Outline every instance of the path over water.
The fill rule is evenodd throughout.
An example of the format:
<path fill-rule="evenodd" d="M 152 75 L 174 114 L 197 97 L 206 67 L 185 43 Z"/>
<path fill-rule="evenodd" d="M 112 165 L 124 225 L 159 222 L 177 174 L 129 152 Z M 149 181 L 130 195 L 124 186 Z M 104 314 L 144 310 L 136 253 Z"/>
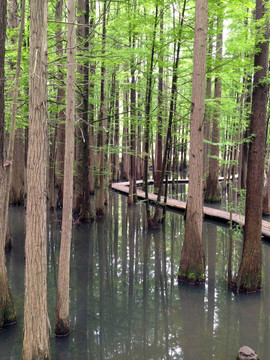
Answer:
<path fill-rule="evenodd" d="M 230 212 L 222 210 L 212 208 L 203 206 L 203 209 L 205 217 L 220 221 L 226 222 L 230 220 Z M 166 206 L 172 208 L 176 210 L 184 211 L 186 207 L 186 202 L 181 201 L 170 198 L 167 198 Z M 129 182 L 123 182 L 119 183 L 112 183 L 112 189 L 122 193 L 129 194 Z M 262 220 L 262 236 L 270 238 L 270 222 Z M 245 216 L 234 213 L 232 215 L 232 222 L 243 225 L 244 224 Z M 145 192 L 137 188 L 137 196 L 141 199 L 145 199 Z M 157 200 L 157 195 L 153 194 L 149 194 L 149 200 L 155 203 Z M 177 182 L 188 183 L 188 180 L 184 179 L 181 179 Z M 142 183 L 142 181 L 137 181 L 137 185 Z M 161 196 L 161 202 L 164 202 L 164 198 Z"/>

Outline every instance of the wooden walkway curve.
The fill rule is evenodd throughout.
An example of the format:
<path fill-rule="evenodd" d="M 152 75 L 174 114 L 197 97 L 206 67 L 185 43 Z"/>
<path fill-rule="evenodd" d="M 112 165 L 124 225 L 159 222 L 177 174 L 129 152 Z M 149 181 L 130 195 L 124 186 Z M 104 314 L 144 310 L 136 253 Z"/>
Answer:
<path fill-rule="evenodd" d="M 230 218 L 230 213 L 227 211 L 217 209 L 203 206 L 204 217 L 210 218 L 214 220 L 225 222 L 229 222 Z M 170 198 L 168 198 L 166 204 L 167 207 L 177 210 L 184 211 L 186 207 L 186 202 L 181 201 Z M 121 182 L 117 183 L 112 183 L 112 189 L 121 193 L 128 194 L 129 192 L 129 182 Z M 270 238 L 270 222 L 262 220 L 262 236 Z M 233 222 L 239 224 L 243 225 L 245 219 L 243 215 L 239 215 L 233 212 L 232 217 Z M 145 192 L 137 188 L 137 196 L 141 199 L 145 199 Z M 149 200 L 155 203 L 157 199 L 157 195 L 149 193 Z M 188 183 L 188 180 L 182 179 L 177 181 L 183 183 Z M 142 181 L 137 181 L 137 185 L 142 184 Z M 162 197 L 161 199 L 162 203 L 164 200 Z"/>

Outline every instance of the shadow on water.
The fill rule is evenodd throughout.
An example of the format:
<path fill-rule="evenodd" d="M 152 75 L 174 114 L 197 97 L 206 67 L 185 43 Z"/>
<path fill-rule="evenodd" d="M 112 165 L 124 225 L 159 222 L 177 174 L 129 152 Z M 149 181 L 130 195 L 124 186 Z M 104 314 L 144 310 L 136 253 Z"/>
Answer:
<path fill-rule="evenodd" d="M 68 338 L 56 339 L 51 333 L 51 347 L 52 359 L 97 360 L 120 359 L 142 360 L 177 359 L 184 360 L 235 359 L 239 347 L 245 344 L 255 349 L 261 358 L 270 359 L 269 331 L 270 299 L 270 247 L 268 243 L 263 243 L 264 275 L 263 290 L 261 294 L 236 296 L 227 290 L 227 267 L 229 248 L 229 232 L 227 228 L 218 226 L 212 222 L 204 222 L 203 235 L 207 266 L 206 271 L 206 282 L 204 286 L 177 284 L 176 278 L 184 232 L 184 217 L 174 213 L 167 213 L 166 223 L 159 230 L 147 231 L 147 225 L 144 218 L 145 210 L 142 204 L 127 208 L 127 198 L 111 192 L 106 217 L 100 221 L 75 227 L 73 233 L 71 256 L 70 306 L 71 332 Z M 0 336 L 0 360 L 17 360 L 21 359 L 21 347 L 23 316 L 24 278 L 24 259 L 25 215 L 23 207 L 11 207 L 10 212 L 10 229 L 13 241 L 13 249 L 7 257 L 8 272 L 15 304 L 17 309 L 18 325 L 6 329 Z M 60 235 L 60 224 L 55 215 L 50 217 L 48 227 L 48 295 L 49 315 L 53 330 L 56 293 L 56 288 Z M 241 247 L 241 239 L 234 241 L 233 264 L 233 272 L 237 269 Z"/>

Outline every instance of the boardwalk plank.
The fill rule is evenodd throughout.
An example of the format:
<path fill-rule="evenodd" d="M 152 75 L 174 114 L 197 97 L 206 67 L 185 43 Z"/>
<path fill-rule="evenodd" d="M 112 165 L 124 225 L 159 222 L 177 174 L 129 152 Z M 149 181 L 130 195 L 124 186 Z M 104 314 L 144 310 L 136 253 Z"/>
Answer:
<path fill-rule="evenodd" d="M 226 211 L 212 208 L 203 206 L 203 210 L 205 217 L 213 219 L 219 221 L 223 221 L 229 222 L 230 218 L 230 213 Z M 176 210 L 184 211 L 186 207 L 186 202 L 185 202 L 170 198 L 168 198 L 166 203 L 166 207 L 167 206 Z M 112 189 L 125 194 L 129 194 L 129 182 L 124 182 L 120 183 L 112 183 Z M 268 221 L 262 220 L 262 236 L 270 238 L 270 224 Z M 244 216 L 239 214 L 233 213 L 232 218 L 233 223 L 244 225 L 244 220 L 245 220 Z M 137 188 L 137 196 L 141 199 L 145 199 L 145 192 Z M 149 199 L 152 203 L 157 201 L 157 195 L 153 194 L 149 194 Z M 186 183 L 189 181 L 185 179 L 182 179 L 181 182 Z M 142 184 L 142 180 L 137 182 L 138 185 Z M 164 199 L 162 197 L 161 202 L 164 202 Z"/>

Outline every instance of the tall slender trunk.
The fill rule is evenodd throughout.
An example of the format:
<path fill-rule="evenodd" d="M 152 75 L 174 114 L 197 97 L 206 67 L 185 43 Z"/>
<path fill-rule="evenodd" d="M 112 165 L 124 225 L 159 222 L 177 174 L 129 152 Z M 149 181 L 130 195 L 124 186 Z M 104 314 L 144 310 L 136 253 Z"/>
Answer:
<path fill-rule="evenodd" d="M 89 124 L 88 117 L 89 103 L 88 99 L 89 95 L 89 59 L 80 57 L 78 66 L 79 80 L 79 88 L 80 96 L 78 96 L 78 113 L 79 121 L 77 126 L 76 159 L 77 161 L 74 200 L 74 211 L 80 221 L 87 222 L 91 220 L 93 216 L 91 211 L 90 204 L 89 179 Z M 79 24 L 77 32 L 78 38 L 78 45 L 81 51 L 88 53 L 89 49 L 89 2 L 85 0 L 78 0 L 78 22 Z"/>
<path fill-rule="evenodd" d="M 160 59 L 159 71 L 158 86 L 158 108 L 159 108 L 157 120 L 156 148 L 155 155 L 155 193 L 157 193 L 159 185 L 163 179 L 161 181 L 162 171 L 162 151 L 163 137 L 162 132 L 163 134 L 164 111 L 164 92 L 163 94 L 164 89 L 163 78 L 164 74 L 163 65 L 164 56 L 163 54 L 163 50 L 161 50 Z M 161 11 L 160 34 L 160 41 L 162 45 L 164 38 L 164 12 L 162 7 Z M 163 4 L 164 6 L 164 1 Z"/>
<path fill-rule="evenodd" d="M 47 0 L 31 0 L 31 11 L 30 36 L 31 42 L 30 46 L 29 103 L 29 144 L 27 166 L 27 184 L 28 188 L 27 195 L 26 229 L 25 250 L 25 287 L 23 345 L 22 354 L 23 360 L 44 359 L 50 359 L 49 332 L 49 322 L 47 310 L 47 193 L 46 187 L 47 183 L 46 169 L 48 157 L 47 105 Z"/>
<path fill-rule="evenodd" d="M 191 115 L 189 169 L 189 183 L 186 216 L 186 222 L 184 240 L 181 255 L 180 266 L 178 274 L 178 280 L 196 283 L 203 283 L 205 280 L 205 258 L 202 240 L 203 202 L 203 127 L 204 115 L 205 93 L 206 71 L 207 30 L 208 10 L 207 12 L 208 0 L 196 0 L 195 5 L 195 21 L 194 44 L 193 69 Z"/>
<path fill-rule="evenodd" d="M 74 142 L 75 104 L 75 68 L 76 52 L 75 48 L 76 44 L 76 31 L 75 24 L 76 14 L 75 3 L 73 0 L 69 0 L 68 5 L 68 23 L 67 27 L 68 31 L 67 48 L 67 92 L 66 103 L 65 148 L 64 171 L 63 205 L 61 235 L 61 243 L 59 261 L 57 296 L 55 328 L 55 334 L 58 336 L 68 335 L 70 330 L 69 315 L 69 298 L 70 276 L 70 253 L 72 230 L 72 214 L 73 192 L 73 174 L 74 152 Z"/>
<path fill-rule="evenodd" d="M 14 144 L 13 164 L 12 169 L 11 181 L 10 188 L 9 203 L 13 205 L 19 205 L 23 204 L 24 200 L 24 192 L 25 164 L 24 160 L 25 156 L 24 151 L 24 139 L 23 128 L 21 127 L 16 130 Z"/>
<path fill-rule="evenodd" d="M 270 215 L 270 162 L 268 159 L 268 170 L 266 183 L 264 189 L 263 206 L 263 214 L 266 215 Z"/>
<path fill-rule="evenodd" d="M 210 107 L 206 105 L 205 108 L 204 132 L 204 138 L 205 140 L 210 141 L 211 122 L 211 116 Z M 206 185 L 206 180 L 209 174 L 209 145 L 208 143 L 204 143 L 203 157 L 204 159 L 204 188 Z M 212 95 L 212 81 L 211 76 L 208 75 L 206 82 L 206 97 L 207 99 L 211 99 Z M 208 53 L 207 57 L 210 61 L 212 57 L 213 47 L 212 37 L 210 34 L 208 37 Z M 211 69 L 209 64 L 207 68 L 207 73 L 211 73 Z M 213 21 L 210 21 L 211 30 L 213 27 Z"/>
<path fill-rule="evenodd" d="M 105 76 L 106 70 L 104 61 L 102 61 L 101 68 L 101 78 L 100 101 L 100 124 L 99 128 L 100 134 L 100 154 L 99 183 L 99 191 L 97 203 L 96 208 L 96 216 L 100 217 L 104 216 L 105 212 L 105 206 L 104 208 L 105 198 L 105 149 L 105 128 L 106 124 L 105 113 Z M 105 55 L 106 35 L 106 24 L 107 4 L 107 0 L 104 0 L 103 10 L 103 14 L 102 39 L 102 54 Z"/>
<path fill-rule="evenodd" d="M 55 170 L 55 186 L 57 190 L 57 196 L 56 203 L 58 208 L 62 208 L 63 204 L 63 184 L 64 168 L 65 130 L 65 109 L 62 108 L 65 99 L 64 74 L 61 68 L 61 65 L 58 66 L 57 79 L 59 83 L 57 91 L 57 104 L 61 106 L 61 108 L 58 112 L 56 116 L 57 125 L 56 129 L 55 140 Z M 59 57 L 63 57 L 63 47 L 62 28 L 61 23 L 63 16 L 63 0 L 59 0 L 56 5 L 55 15 L 55 19 L 57 23 L 56 34 L 56 52 Z"/>
<path fill-rule="evenodd" d="M 0 31 L 0 63 L 0 166 L 3 167 L 4 163 L 4 154 L 5 132 L 5 50 L 6 28 L 6 20 L 7 2 L 8 1 L 4 0 L 0 9 L 0 18 L 1 24 Z"/>
<path fill-rule="evenodd" d="M 24 182 L 25 172 L 24 155 L 24 151 L 23 128 L 17 128 L 16 130 L 14 142 L 14 151 L 12 165 L 10 182 L 10 186 L 9 203 L 15 205 L 22 204 L 24 201 Z M 20 31 L 18 28 L 20 24 L 20 20 L 18 12 L 18 4 L 17 0 L 10 0 L 8 3 L 8 20 L 7 24 L 9 29 L 18 29 L 18 34 L 14 34 L 9 40 L 15 48 L 16 43 L 20 40 Z M 18 68 L 18 63 L 16 63 L 11 60 L 11 71 L 16 67 L 16 72 L 21 71 Z M 6 247 L 8 248 L 11 246 L 9 234 L 7 234 Z M 14 91 L 16 91 L 15 85 L 12 92 L 7 91 L 7 97 L 13 97 Z M 23 13 L 25 5 L 22 2 L 21 7 Z M 13 110 L 14 103 L 12 103 L 11 107 Z M 21 14 L 21 18 L 23 18 L 25 14 Z M 21 24 L 25 22 L 21 19 Z M 8 228 L 6 232 L 9 232 Z M 17 54 L 18 57 L 18 51 Z"/>
<path fill-rule="evenodd" d="M 95 111 L 95 106 L 93 102 L 89 102 L 89 122 L 90 126 L 89 133 L 89 190 L 90 194 L 94 194 L 95 190 L 95 145 L 94 125 Z M 95 31 L 95 22 L 96 4 L 96 0 L 91 0 L 90 3 L 90 44 L 93 43 Z M 90 70 L 89 97 L 93 99 L 95 92 L 95 83 L 94 78 L 96 71 L 96 66 L 95 61 L 90 61 Z"/>
<path fill-rule="evenodd" d="M 252 109 L 250 121 L 250 133 L 254 135 L 249 146 L 248 158 L 247 181 L 244 236 L 242 257 L 237 279 L 237 289 L 241 291 L 250 292 L 261 290 L 262 274 L 262 252 L 261 235 L 263 195 L 264 169 L 264 163 L 266 139 L 267 121 L 266 115 L 267 111 L 268 91 L 268 84 L 267 79 L 269 63 L 268 64 L 269 52 L 269 24 L 268 19 L 269 11 L 267 6 L 270 1 L 256 0 L 256 20 L 260 20 L 260 30 L 262 25 L 261 21 L 264 17 L 263 35 L 257 41 L 257 52 L 254 58 L 254 67 L 255 71 L 254 78 L 252 104 Z"/>
<path fill-rule="evenodd" d="M 124 119 L 123 130 L 122 145 L 123 149 L 122 156 L 122 164 L 121 179 L 124 180 L 128 180 L 129 168 L 130 164 L 129 161 L 128 149 L 129 145 L 128 128 L 129 109 L 130 95 L 128 90 L 124 90 L 124 107 L 123 105 L 124 111 Z M 125 83 L 129 84 L 129 79 L 125 79 Z"/>
<path fill-rule="evenodd" d="M 241 189 L 246 189 L 247 185 L 247 174 L 248 154 L 248 143 L 244 141 L 241 146 L 241 183 L 239 184 Z M 250 77 L 249 76 L 246 80 L 247 84 L 246 89 L 247 94 L 244 101 L 244 106 L 246 111 L 249 112 L 251 111 L 252 85 L 252 81 Z M 248 138 L 250 134 L 250 130 L 248 129 L 247 128 L 243 136 L 244 138 Z"/>
<path fill-rule="evenodd" d="M 130 157 L 130 169 L 129 184 L 129 188 L 128 205 L 133 205 L 137 201 L 136 178 L 136 130 L 135 132 L 136 126 L 136 90 L 135 85 L 136 87 L 135 70 L 135 59 L 132 55 L 131 64 L 131 75 L 130 104 L 130 148 L 131 152 Z M 135 48 L 135 35 L 132 40 L 130 36 L 130 47 Z"/>
<path fill-rule="evenodd" d="M 162 184 L 164 177 L 168 159 L 168 154 L 171 148 L 172 138 L 172 126 L 174 113 L 177 94 L 177 82 L 178 78 L 177 71 L 179 63 L 180 56 L 181 42 L 182 33 L 184 18 L 186 6 L 186 0 L 185 0 L 183 4 L 179 31 L 177 39 L 177 43 L 175 59 L 173 67 L 173 75 L 171 88 L 170 105 L 168 125 L 167 130 L 167 134 L 164 149 L 162 164 L 162 169 L 160 179 L 158 186 L 158 191 L 157 202 L 159 202 L 161 198 L 162 192 Z M 157 206 L 156 208 L 154 218 L 155 224 L 159 219 L 159 210 Z"/>
<path fill-rule="evenodd" d="M 21 57 L 22 45 L 24 24 L 25 10 L 25 1 L 23 0 L 22 5 L 21 23 L 20 27 L 18 45 L 17 57 L 16 68 L 16 72 L 14 82 L 13 103 L 11 113 L 11 125 L 9 139 L 8 149 L 5 168 L 6 172 L 5 177 L 6 181 L 5 186 L 6 186 L 5 193 L 4 218 L 4 222 L 5 226 L 3 236 L 7 239 L 6 237 L 8 225 L 8 213 L 9 199 L 12 177 L 11 179 L 12 174 L 14 154 L 14 146 L 16 130 L 16 115 L 18 99 L 19 91 L 19 84 Z M 6 248 L 10 247 L 10 244 L 6 244 Z"/>
<path fill-rule="evenodd" d="M 111 156 L 112 162 L 112 181 L 118 181 L 120 173 L 119 172 L 119 153 L 117 150 L 119 147 L 119 94 L 119 82 L 116 78 L 116 70 L 113 75 L 114 93 L 114 102 L 113 100 L 114 105 L 112 110 L 113 114 L 112 114 L 114 121 L 114 146 L 115 150 L 112 154 Z"/>
<path fill-rule="evenodd" d="M 11 294 L 8 281 L 6 264 L 5 253 L 5 231 L 6 227 L 4 210 L 5 212 L 6 170 L 4 164 L 4 140 L 5 118 L 5 99 L 4 95 L 5 75 L 5 49 L 6 27 L 6 16 L 7 2 L 4 0 L 0 7 L 0 329 L 2 329 L 3 325 L 16 322 L 16 316 Z"/>
<path fill-rule="evenodd" d="M 221 96 L 221 77 L 218 72 L 215 79 L 215 88 L 214 93 L 216 104 L 216 108 L 213 115 L 211 144 L 210 147 L 209 172 L 206 180 L 205 199 L 207 201 L 213 202 L 217 202 L 221 200 L 220 194 L 219 181 L 219 148 L 220 134 L 219 127 L 220 109 L 219 111 Z M 217 27 L 216 56 L 216 67 L 220 67 L 220 63 L 219 63 L 222 59 L 223 33 L 223 21 L 222 17 L 218 14 L 217 21 Z"/>
<path fill-rule="evenodd" d="M 148 66 L 147 78 L 146 93 L 145 118 L 145 146 L 144 167 L 145 165 L 144 172 L 144 182 L 145 190 L 146 210 L 148 225 L 149 228 L 155 226 L 153 223 L 150 211 L 150 207 L 148 195 L 148 169 L 149 165 L 150 147 L 150 115 L 152 96 L 152 90 L 153 74 L 154 62 L 155 46 L 156 36 L 158 17 L 158 5 L 156 5 L 155 14 L 155 20 L 153 34 L 153 39 L 151 51 L 151 57 L 150 62 Z"/>

